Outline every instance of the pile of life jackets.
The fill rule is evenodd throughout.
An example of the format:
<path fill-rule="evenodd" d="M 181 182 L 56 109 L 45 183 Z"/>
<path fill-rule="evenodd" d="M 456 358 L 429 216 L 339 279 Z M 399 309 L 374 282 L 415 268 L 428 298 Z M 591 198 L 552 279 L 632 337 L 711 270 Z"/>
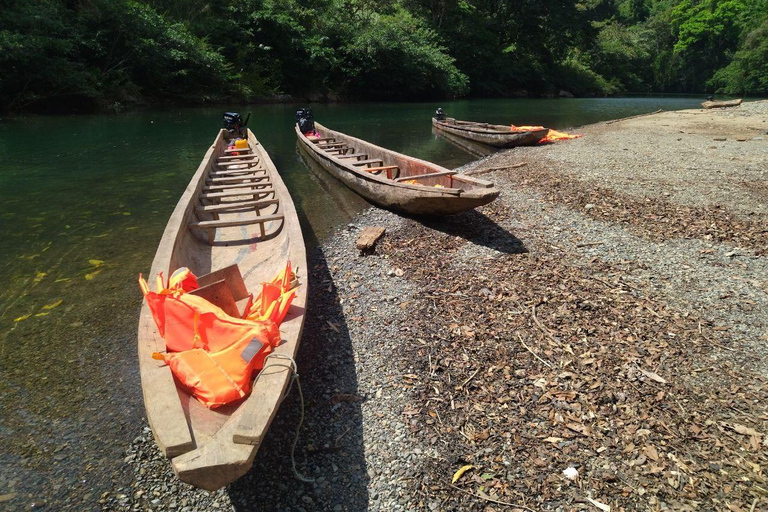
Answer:
<path fill-rule="evenodd" d="M 245 397 L 251 392 L 253 372 L 262 370 L 265 358 L 280 344 L 279 326 L 287 313 L 295 294 L 295 277 L 289 263 L 272 281 L 263 284 L 259 296 L 251 301 L 242 318 L 230 316 L 217 306 L 205 299 L 189 293 L 198 288 L 196 276 L 187 268 L 177 269 L 164 285 L 162 274 L 157 277 L 157 292 L 150 291 L 147 282 L 139 275 L 139 284 L 160 333 L 166 344 L 167 353 L 153 353 L 153 358 L 165 361 L 170 367 L 175 378 L 207 407 L 215 408 Z"/>

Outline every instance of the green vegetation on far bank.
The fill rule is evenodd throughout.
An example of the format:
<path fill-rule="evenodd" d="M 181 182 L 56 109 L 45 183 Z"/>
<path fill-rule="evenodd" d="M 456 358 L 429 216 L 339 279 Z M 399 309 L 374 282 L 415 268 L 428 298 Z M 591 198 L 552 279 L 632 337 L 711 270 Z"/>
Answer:
<path fill-rule="evenodd" d="M 564 90 L 579 96 L 616 94 L 626 92 L 714 92 L 747 95 L 768 95 L 768 0 L 583 0 L 579 1 L 417 0 L 167 0 L 42 0 L 35 2 L 0 1 L 0 111 L 95 109 L 119 110 L 140 103 L 165 101 L 189 103 L 270 100 L 285 94 L 304 99 L 360 99 L 411 100 L 466 96 L 496 97 L 555 95 Z"/>

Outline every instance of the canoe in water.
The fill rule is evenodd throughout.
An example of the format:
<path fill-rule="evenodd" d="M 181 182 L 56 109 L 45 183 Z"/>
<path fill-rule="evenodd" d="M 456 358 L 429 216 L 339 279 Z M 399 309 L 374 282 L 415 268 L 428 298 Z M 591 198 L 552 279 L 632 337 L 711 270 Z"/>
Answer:
<path fill-rule="evenodd" d="M 262 283 L 272 280 L 290 261 L 298 281 L 295 296 L 287 315 L 280 326 L 281 343 L 273 352 L 292 358 L 296 355 L 303 326 L 307 292 L 307 271 L 305 247 L 295 208 L 287 189 L 265 149 L 248 129 L 247 134 L 248 149 L 227 150 L 227 132 L 222 130 L 211 145 L 189 183 L 167 224 L 152 265 L 149 282 L 153 284 L 160 271 L 166 277 L 179 267 L 187 267 L 197 276 L 201 288 L 206 280 L 214 282 L 233 272 L 238 275 L 241 291 L 231 293 L 236 307 L 242 310 L 249 291 L 257 295 Z M 275 414 L 292 375 L 284 359 L 269 358 L 246 398 L 214 409 L 207 408 L 180 386 L 165 363 L 152 358 L 152 353 L 167 350 L 145 300 L 138 327 L 138 346 L 141 380 L 147 417 L 159 448 L 170 459 L 174 470 L 181 480 L 206 490 L 216 490 L 247 473 Z"/>
<path fill-rule="evenodd" d="M 547 135 L 548 129 L 544 128 L 528 130 L 513 130 L 511 126 L 455 120 L 454 118 L 447 118 L 440 120 L 433 118 L 432 123 L 436 129 L 476 142 L 499 148 L 509 148 L 524 145 L 534 145 Z"/>
<path fill-rule="evenodd" d="M 742 99 L 734 99 L 736 100 L 720 101 L 706 101 L 701 104 L 702 107 L 706 109 L 732 107 L 740 105 L 742 103 Z"/>
<path fill-rule="evenodd" d="M 498 197 L 500 191 L 490 182 L 464 175 L 429 162 L 398 153 L 314 123 L 318 136 L 309 138 L 302 133 L 297 124 L 296 132 L 301 148 L 326 171 L 365 199 L 381 207 L 410 214 L 425 215 L 441 215 L 461 213 L 489 203 Z"/>

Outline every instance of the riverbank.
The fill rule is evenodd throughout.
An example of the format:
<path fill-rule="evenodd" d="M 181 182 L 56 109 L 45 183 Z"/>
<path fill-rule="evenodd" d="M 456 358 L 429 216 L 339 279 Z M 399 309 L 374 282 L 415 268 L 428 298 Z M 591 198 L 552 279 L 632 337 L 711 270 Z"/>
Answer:
<path fill-rule="evenodd" d="M 124 461 L 134 469 L 134 483 L 101 496 L 104 509 L 365 510 L 597 510 L 590 499 L 618 510 L 757 510 L 768 506 L 766 491 L 766 344 L 768 340 L 768 259 L 766 255 L 768 102 L 758 102 L 730 110 L 673 112 L 583 127 L 583 138 L 554 145 L 505 151 L 467 166 L 468 170 L 501 169 L 484 175 L 504 191 L 498 201 L 474 212 L 442 220 L 414 220 L 371 208 L 311 253 L 311 305 L 299 358 L 306 421 L 296 449 L 297 469 L 316 483 L 301 484 L 292 475 L 290 452 L 300 405 L 295 389 L 283 404 L 250 474 L 223 491 L 210 494 L 179 483 L 154 446 L 148 429 L 135 439 Z M 370 224 L 388 228 L 374 255 L 361 257 L 353 245 L 360 230 Z M 452 475 L 465 466 L 472 466 L 453 484 Z M 571 466 L 577 476 L 571 480 L 562 472 Z"/>

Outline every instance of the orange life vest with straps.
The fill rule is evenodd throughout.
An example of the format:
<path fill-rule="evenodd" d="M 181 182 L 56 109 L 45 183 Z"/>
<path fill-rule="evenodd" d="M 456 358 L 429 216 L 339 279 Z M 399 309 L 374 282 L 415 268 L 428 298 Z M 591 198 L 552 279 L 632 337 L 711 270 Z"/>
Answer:
<path fill-rule="evenodd" d="M 186 268 L 176 270 L 165 287 L 161 274 L 157 279 L 157 292 L 152 292 L 143 277 L 139 275 L 139 284 L 169 353 L 154 353 L 153 358 L 166 361 L 177 379 L 207 407 L 216 407 L 244 397 L 250 390 L 253 371 L 262 369 L 265 357 L 281 342 L 278 326 L 288 312 L 296 291 L 290 288 L 296 283 L 289 261 L 286 268 L 269 283 L 264 283 L 261 292 L 243 319 L 230 316 L 206 299 L 187 293 L 197 288 L 196 277 Z"/>

